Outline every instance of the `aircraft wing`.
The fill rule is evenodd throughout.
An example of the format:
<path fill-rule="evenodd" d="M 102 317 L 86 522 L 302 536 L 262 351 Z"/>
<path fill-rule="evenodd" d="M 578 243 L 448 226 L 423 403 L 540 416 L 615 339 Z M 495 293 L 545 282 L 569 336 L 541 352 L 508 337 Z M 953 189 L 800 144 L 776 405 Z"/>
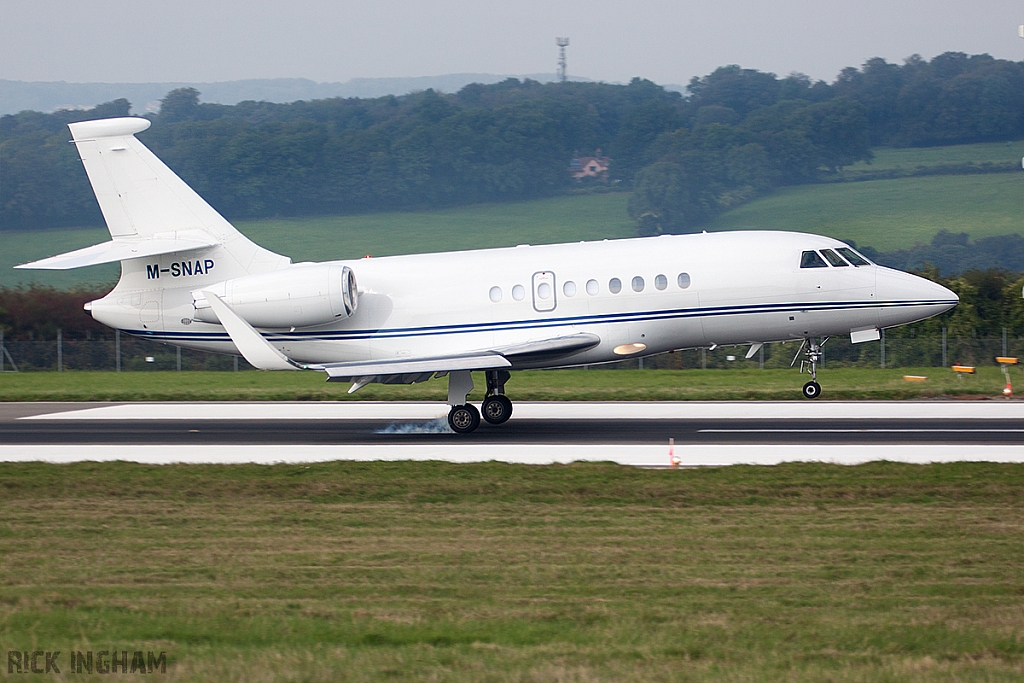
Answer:
<path fill-rule="evenodd" d="M 501 347 L 494 350 L 514 363 L 532 361 L 551 360 L 597 346 L 601 341 L 598 335 L 589 333 L 574 334 Z"/>
<path fill-rule="evenodd" d="M 467 353 L 436 357 L 409 358 L 307 365 L 309 369 L 326 371 L 329 376 L 328 381 L 345 381 L 356 378 L 395 376 L 468 370 L 478 370 L 510 368 L 517 362 L 533 361 L 554 358 L 590 348 L 600 343 L 600 338 L 595 334 L 582 333 Z"/>
<path fill-rule="evenodd" d="M 597 335 L 586 333 L 557 337 L 472 352 L 442 356 L 402 358 L 300 365 L 285 356 L 211 290 L 202 292 L 237 348 L 252 365 L 260 369 L 295 369 L 300 368 L 324 371 L 328 374 L 328 381 L 355 381 L 353 391 L 370 382 L 405 383 L 423 381 L 435 374 L 455 371 L 504 369 L 513 367 L 514 363 L 553 359 L 596 346 L 601 340 Z"/>

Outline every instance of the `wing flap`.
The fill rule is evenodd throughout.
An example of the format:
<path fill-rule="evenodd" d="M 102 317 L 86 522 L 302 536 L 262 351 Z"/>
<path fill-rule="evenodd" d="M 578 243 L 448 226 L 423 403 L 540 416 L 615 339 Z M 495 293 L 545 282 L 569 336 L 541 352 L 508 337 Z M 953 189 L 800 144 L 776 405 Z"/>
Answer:
<path fill-rule="evenodd" d="M 480 370 L 509 368 L 513 364 L 498 353 L 488 351 L 477 353 L 428 358 L 400 359 L 320 364 L 305 366 L 310 369 L 326 371 L 328 375 L 328 381 L 348 381 L 353 378 L 382 377 L 393 375 L 417 375 L 426 373 L 447 372 L 461 370 Z"/>
<path fill-rule="evenodd" d="M 567 355 L 590 348 L 600 343 L 600 336 L 586 333 L 535 341 L 482 351 L 438 357 L 398 359 L 386 359 L 369 361 L 330 363 L 305 366 L 310 369 L 326 371 L 329 376 L 328 381 L 356 381 L 358 387 L 370 382 L 388 382 L 388 377 L 398 382 L 409 381 L 422 381 L 421 377 L 425 375 L 463 370 L 486 370 L 512 368 L 516 361 L 533 361 Z"/>

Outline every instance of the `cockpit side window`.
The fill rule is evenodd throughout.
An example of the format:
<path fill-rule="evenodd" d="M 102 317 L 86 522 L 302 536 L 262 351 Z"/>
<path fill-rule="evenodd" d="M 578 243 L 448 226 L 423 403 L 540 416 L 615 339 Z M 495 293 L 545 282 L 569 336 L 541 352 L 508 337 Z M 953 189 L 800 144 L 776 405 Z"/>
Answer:
<path fill-rule="evenodd" d="M 847 247 L 841 247 L 836 250 L 852 264 L 855 266 L 869 266 L 873 264 L 869 261 L 851 248 Z"/>
<path fill-rule="evenodd" d="M 828 267 L 826 263 L 816 251 L 805 251 L 802 253 L 800 267 L 803 268 L 823 268 Z"/>
<path fill-rule="evenodd" d="M 832 250 L 830 249 L 824 249 L 820 252 L 833 267 L 846 267 L 849 265 L 846 261 Z"/>

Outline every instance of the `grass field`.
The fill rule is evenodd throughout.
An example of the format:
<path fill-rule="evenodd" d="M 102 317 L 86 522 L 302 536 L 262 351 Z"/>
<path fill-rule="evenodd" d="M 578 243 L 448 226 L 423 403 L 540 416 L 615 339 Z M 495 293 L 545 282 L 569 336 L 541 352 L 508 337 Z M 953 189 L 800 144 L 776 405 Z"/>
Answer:
<path fill-rule="evenodd" d="M 766 229 L 791 230 L 823 234 L 842 239 L 854 239 L 858 245 L 869 245 L 881 251 L 889 251 L 929 242 L 938 231 L 965 232 L 973 238 L 1020 233 L 1024 200 L 1024 172 L 1017 174 L 915 177 L 890 180 L 800 186 L 783 189 L 769 196 L 742 206 L 718 217 L 707 226 L 708 230 Z"/>
<path fill-rule="evenodd" d="M 347 394 L 348 383 L 326 383 L 324 374 L 315 372 L 53 372 L 7 373 L 0 375 L 0 401 L 203 401 L 326 400 L 445 401 L 447 394 L 446 379 L 405 386 L 371 384 L 352 395 Z M 623 370 L 592 369 L 515 372 L 506 389 L 512 400 L 555 401 L 582 400 L 802 400 L 799 389 L 808 378 L 791 369 Z M 976 376 L 958 379 L 949 369 L 931 367 L 889 369 L 827 368 L 818 375 L 823 388 L 822 400 L 879 400 L 950 397 L 1001 397 L 1005 381 L 997 367 L 980 367 Z M 478 401 L 483 399 L 483 374 L 475 373 L 476 388 L 469 398 Z M 924 382 L 905 382 L 903 375 L 927 376 Z M 1012 380 L 1024 384 L 1024 375 L 1014 370 Z"/>
<path fill-rule="evenodd" d="M 808 464 L 680 470 L 645 470 L 602 464 L 536 467 L 490 464 L 337 463 L 302 466 L 148 466 L 119 463 L 62 465 L 0 464 L 0 639 L 6 650 L 60 650 L 64 666 L 70 650 L 166 651 L 168 681 L 511 681 L 518 682 L 677 681 L 884 682 L 891 681 L 1020 681 L 1024 676 L 1024 547 L 1023 466 L 978 463 L 919 466 L 879 463 L 853 467 Z M 106 680 L 106 676 L 69 675 L 46 680 Z"/>
<path fill-rule="evenodd" d="M 999 164 L 1012 163 L 1019 166 L 1024 153 L 1024 140 L 1009 142 L 979 143 L 975 144 L 917 148 L 873 148 L 874 159 L 870 162 L 861 162 L 845 168 L 844 172 L 855 173 L 864 171 L 895 170 L 913 171 L 919 168 L 965 164 Z"/>

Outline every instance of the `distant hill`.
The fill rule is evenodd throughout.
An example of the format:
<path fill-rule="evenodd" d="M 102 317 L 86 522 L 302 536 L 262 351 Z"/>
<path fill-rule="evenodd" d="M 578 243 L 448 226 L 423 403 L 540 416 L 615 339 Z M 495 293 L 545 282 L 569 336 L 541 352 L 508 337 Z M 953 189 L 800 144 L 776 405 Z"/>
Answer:
<path fill-rule="evenodd" d="M 201 92 L 201 102 L 230 105 L 249 100 L 281 103 L 338 97 L 372 98 L 390 95 L 402 95 L 431 88 L 441 92 L 452 93 L 471 83 L 493 84 L 511 77 L 523 79 L 527 78 L 544 83 L 556 80 L 556 74 L 530 74 L 514 76 L 478 73 L 465 73 L 435 76 L 380 78 L 355 78 L 343 83 L 322 83 L 300 78 L 256 79 L 218 82 L 104 83 L 32 82 L 0 80 L 0 115 L 12 114 L 27 110 L 49 112 L 61 109 L 86 109 L 124 97 L 132 103 L 135 115 L 158 110 L 160 100 L 172 89 L 192 86 Z M 573 81 L 592 82 L 587 78 L 571 77 Z"/>

